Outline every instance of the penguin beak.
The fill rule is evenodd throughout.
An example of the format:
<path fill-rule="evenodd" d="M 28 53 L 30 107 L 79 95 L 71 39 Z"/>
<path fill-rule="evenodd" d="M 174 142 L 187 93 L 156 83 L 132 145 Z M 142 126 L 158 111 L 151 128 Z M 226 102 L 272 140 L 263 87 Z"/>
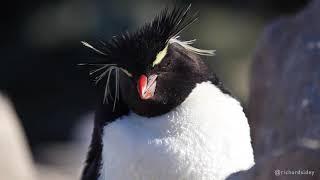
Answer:
<path fill-rule="evenodd" d="M 146 100 L 151 98 L 153 97 L 155 92 L 156 84 L 157 75 L 151 75 L 148 77 L 145 75 L 141 75 L 138 80 L 137 87 L 139 95 L 142 100 Z"/>

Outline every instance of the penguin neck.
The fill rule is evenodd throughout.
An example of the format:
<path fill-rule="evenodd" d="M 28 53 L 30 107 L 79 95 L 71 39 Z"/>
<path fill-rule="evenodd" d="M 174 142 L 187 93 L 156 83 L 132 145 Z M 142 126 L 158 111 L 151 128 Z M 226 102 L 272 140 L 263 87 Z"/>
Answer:
<path fill-rule="evenodd" d="M 204 122 L 209 118 L 200 118 L 203 116 L 212 116 L 212 111 L 222 103 L 224 104 L 229 103 L 239 105 L 237 106 L 230 106 L 242 110 L 242 108 L 239 103 L 228 94 L 223 92 L 215 85 L 208 81 L 196 85 L 196 86 L 189 95 L 180 105 L 173 109 L 169 112 L 162 115 L 149 118 L 138 115 L 133 112 L 131 112 L 126 116 L 119 118 L 119 120 L 126 120 L 130 119 L 129 123 L 135 124 L 139 126 L 143 126 L 153 132 L 163 133 L 166 134 L 168 133 L 172 135 L 175 133 L 179 134 L 189 126 L 199 125 L 203 123 L 205 124 L 208 122 Z M 232 111 L 232 109 L 222 109 L 225 111 Z M 218 118 L 217 121 L 221 121 Z M 228 108 L 228 106 L 225 107 Z"/>

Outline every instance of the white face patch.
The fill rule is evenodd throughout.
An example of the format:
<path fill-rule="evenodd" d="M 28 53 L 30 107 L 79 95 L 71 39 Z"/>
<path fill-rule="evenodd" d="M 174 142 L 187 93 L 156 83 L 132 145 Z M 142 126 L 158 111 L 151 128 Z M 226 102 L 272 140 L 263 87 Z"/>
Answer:
<path fill-rule="evenodd" d="M 168 47 L 168 45 L 166 45 L 166 47 L 161 51 L 157 54 L 156 58 L 153 62 L 152 67 L 153 67 L 158 64 L 161 63 L 162 59 L 164 58 L 167 53 Z"/>

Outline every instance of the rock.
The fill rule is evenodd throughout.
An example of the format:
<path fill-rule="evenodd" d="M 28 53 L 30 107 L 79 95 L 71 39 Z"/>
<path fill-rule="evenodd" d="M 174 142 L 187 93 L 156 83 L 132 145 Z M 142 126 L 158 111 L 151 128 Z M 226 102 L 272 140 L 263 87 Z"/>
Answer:
<path fill-rule="evenodd" d="M 36 180 L 36 172 L 34 166 L 28 146 L 24 135 L 15 112 L 12 107 L 11 103 L 3 96 L 0 93 L 0 123 L 1 121 L 0 130 L 0 179 L 7 180 Z"/>
<path fill-rule="evenodd" d="M 231 176 L 230 179 L 253 179 L 257 180 L 272 179 L 320 179 L 320 86 L 320 0 L 314 0 L 301 12 L 295 16 L 282 18 L 267 27 L 259 43 L 254 57 L 249 105 L 249 113 L 248 117 L 251 128 L 256 164 L 253 168 L 246 172 L 241 172 Z M 274 170 L 316 170 L 317 176 L 284 175 L 275 176 Z"/>
<path fill-rule="evenodd" d="M 227 180 L 283 180 L 320 180 L 320 173 L 319 169 L 320 165 L 320 152 L 319 148 L 320 146 L 320 142 L 316 148 L 312 148 L 307 145 L 299 144 L 286 148 L 282 149 L 282 152 L 277 152 L 272 155 L 259 160 L 254 167 L 249 170 L 236 173 L 230 176 Z"/>

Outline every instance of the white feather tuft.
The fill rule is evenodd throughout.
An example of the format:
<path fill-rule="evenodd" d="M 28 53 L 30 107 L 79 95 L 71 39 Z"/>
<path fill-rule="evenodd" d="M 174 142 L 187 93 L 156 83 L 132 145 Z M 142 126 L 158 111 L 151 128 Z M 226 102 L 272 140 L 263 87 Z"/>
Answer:
<path fill-rule="evenodd" d="M 94 47 L 88 43 L 84 41 L 81 41 L 82 44 L 87 47 L 91 49 L 100 54 L 105 55 L 106 55 L 106 54 L 99 50 Z"/>
<path fill-rule="evenodd" d="M 192 46 L 191 45 L 197 40 L 195 39 L 187 41 L 182 41 L 178 40 L 179 36 L 177 36 L 175 37 L 170 39 L 169 42 L 170 43 L 176 43 L 180 45 L 186 49 L 191 51 L 197 54 L 205 56 L 214 56 L 216 50 L 205 50 L 196 48 Z"/>
<path fill-rule="evenodd" d="M 126 70 L 122 68 L 116 66 L 116 64 L 103 64 L 102 67 L 96 69 L 90 72 L 90 76 L 91 75 L 98 73 L 103 70 L 104 70 L 101 74 L 95 77 L 95 80 L 96 84 L 103 79 L 103 77 L 107 76 L 107 79 L 105 87 L 104 97 L 104 101 L 105 103 L 109 103 L 108 99 L 111 98 L 113 101 L 113 112 L 115 109 L 116 103 L 119 99 L 119 85 L 120 87 L 119 80 L 119 72 L 121 71 L 127 75 L 127 76 L 132 77 L 132 74 L 130 73 Z M 114 95 L 111 94 L 110 89 L 110 81 L 112 72 L 114 72 L 115 78 L 115 90 Z"/>

